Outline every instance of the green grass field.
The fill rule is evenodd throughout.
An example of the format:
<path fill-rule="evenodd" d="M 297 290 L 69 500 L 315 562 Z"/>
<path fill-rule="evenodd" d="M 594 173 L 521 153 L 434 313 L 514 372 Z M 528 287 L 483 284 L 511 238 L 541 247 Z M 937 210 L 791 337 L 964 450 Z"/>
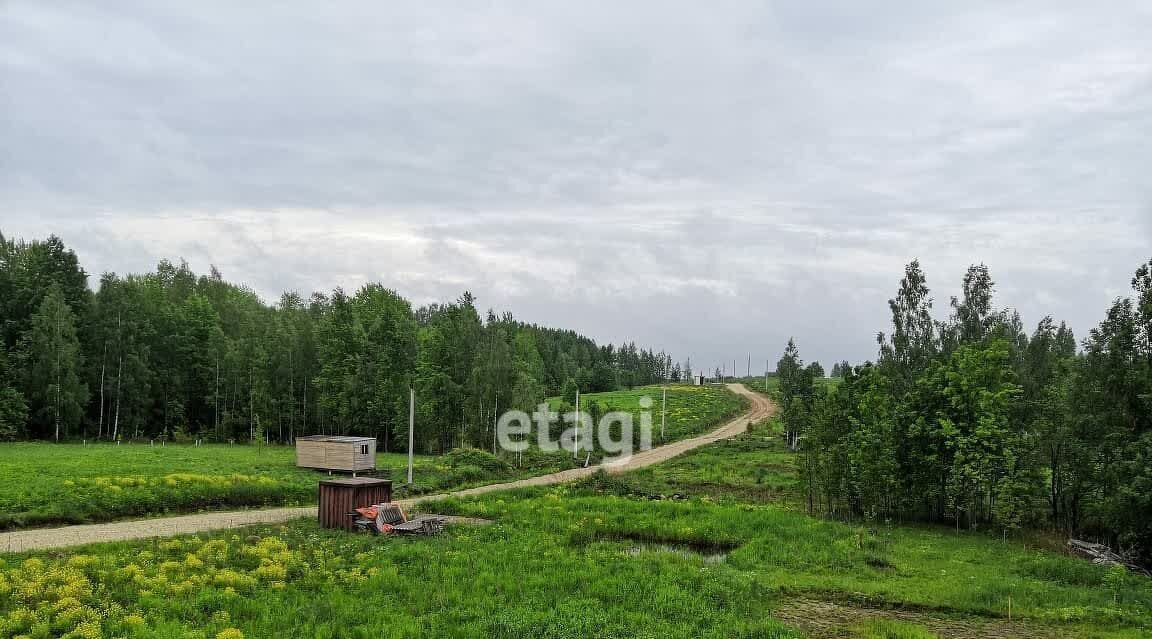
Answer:
<path fill-rule="evenodd" d="M 0 529 L 110 520 L 138 516 L 230 508 L 314 504 L 317 480 L 327 477 L 325 473 L 295 467 L 295 449 L 280 446 L 174 445 L 152 447 L 147 444 L 94 444 L 0 443 Z M 532 455 L 523 469 L 497 463 L 476 464 L 463 454 L 438 457 L 418 456 L 414 464 L 414 495 L 511 479 L 570 467 L 572 462 L 564 455 Z M 396 480 L 406 477 L 406 455 L 380 453 L 377 460 L 378 469 L 388 469 Z"/>
<path fill-rule="evenodd" d="M 902 526 L 881 522 L 848 524 L 807 517 L 797 499 L 793 461 L 770 422 L 735 440 L 707 446 L 660 465 L 621 476 L 597 475 L 579 484 L 532 489 L 438 502 L 434 511 L 496 520 L 492 527 L 454 527 L 435 538 L 381 538 L 320 530 L 312 520 L 172 539 L 98 545 L 64 551 L 0 555 L 0 637 L 141 637 L 194 639 L 383 637 L 710 638 L 858 637 L 862 639 L 1022 638 L 1135 639 L 1152 633 L 1152 579 L 1098 567 L 1039 546 L 944 527 Z M 688 495 L 685 501 L 652 498 L 676 492 Z"/>
<path fill-rule="evenodd" d="M 1152 588 L 1146 579 L 1128 575 L 1112 587 L 1108 571 L 1046 551 L 947 530 L 864 528 L 813 519 L 793 510 L 764 505 L 660 501 L 614 494 L 605 477 L 581 485 L 538 489 L 439 504 L 438 510 L 498 520 L 494 527 L 457 527 L 438 538 L 380 538 L 318 530 L 312 521 L 193 537 L 96 546 L 68 551 L 5 557 L 0 564 L 0 636 L 219 638 L 260 637 L 745 637 L 804 637 L 779 619 L 798 601 L 824 600 L 862 609 L 904 608 L 923 616 L 923 623 L 853 619 L 862 637 L 932 637 L 932 619 L 945 619 L 994 636 L 1141 637 L 1152 624 Z M 1013 603 L 1013 622 L 1007 623 L 1009 597 Z M 1024 634 L 1000 634 L 1007 627 Z"/>
<path fill-rule="evenodd" d="M 747 403 L 740 397 L 719 386 L 669 385 L 667 389 L 667 399 L 664 441 L 670 442 L 698 435 L 713 429 L 745 409 Z M 590 412 L 590 403 L 595 402 L 602 413 L 617 411 L 633 413 L 634 424 L 639 425 L 642 409 L 641 402 L 646 398 L 652 400 L 651 411 L 654 445 L 660 445 L 662 390 L 660 386 L 649 386 L 626 390 L 581 395 L 581 409 Z M 548 400 L 551 408 L 558 409 L 563 401 L 556 396 Z"/>
<path fill-rule="evenodd" d="M 771 376 L 766 379 L 764 376 L 740 377 L 737 382 L 743 384 L 754 391 L 766 394 L 771 394 L 777 391 L 779 387 L 779 377 Z M 841 382 L 842 378 L 835 378 L 826 377 L 814 379 L 814 384 L 817 389 L 821 389 L 836 388 Z"/>
<path fill-rule="evenodd" d="M 657 466 L 640 470 L 627 475 L 626 482 L 633 492 L 664 495 L 683 494 L 694 497 L 705 496 L 722 501 L 763 504 L 768 503 L 797 502 L 798 483 L 793 455 L 787 451 L 783 440 L 769 432 L 767 424 L 757 424 L 748 434 L 691 451 Z"/>
<path fill-rule="evenodd" d="M 316 483 L 324 474 L 295 467 L 294 448 L 275 446 L 181 445 L 153 446 L 138 443 L 110 444 L 55 444 L 41 443 L 0 443 L 0 530 L 58 524 L 79 523 L 202 510 L 309 504 L 315 502 Z M 416 460 L 412 494 L 422 494 L 515 479 L 569 468 L 576 464 L 568 454 L 531 451 L 522 456 L 506 455 L 504 461 L 470 451 L 438 457 L 419 456 Z M 742 399 L 724 389 L 675 386 L 669 389 L 667 441 L 705 432 L 744 407 Z M 608 410 L 639 412 L 641 397 L 654 395 L 654 426 L 659 433 L 659 387 L 585 396 Z M 394 479 L 405 477 L 406 455 L 380 453 L 377 460 L 378 468 L 390 470 Z"/>

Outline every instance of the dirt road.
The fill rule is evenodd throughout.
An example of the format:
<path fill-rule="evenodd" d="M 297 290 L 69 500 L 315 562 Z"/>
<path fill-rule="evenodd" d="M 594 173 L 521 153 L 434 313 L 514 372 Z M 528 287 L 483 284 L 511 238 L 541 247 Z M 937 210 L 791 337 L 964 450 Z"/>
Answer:
<path fill-rule="evenodd" d="M 14 552 L 75 546 L 93 543 L 178 535 L 264 523 L 278 523 L 300 518 L 316 516 L 316 506 L 305 507 L 206 513 L 171 517 L 0 533 L 0 552 Z M 515 481 L 399 501 L 407 509 L 416 503 L 456 496 L 468 496 L 532 486 L 550 485 L 569 482 L 591 475 L 602 468 L 613 475 L 659 463 L 701 446 L 744 433 L 749 424 L 764 420 L 776 409 L 765 397 L 749 390 L 740 384 L 729 384 L 728 389 L 749 399 L 752 409 L 712 432 L 635 454 L 629 458 L 594 467 L 574 469 Z"/>

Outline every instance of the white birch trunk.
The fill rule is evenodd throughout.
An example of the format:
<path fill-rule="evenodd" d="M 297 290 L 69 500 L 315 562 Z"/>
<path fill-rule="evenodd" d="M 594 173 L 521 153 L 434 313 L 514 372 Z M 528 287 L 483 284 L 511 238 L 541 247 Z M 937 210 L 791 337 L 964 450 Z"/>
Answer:
<path fill-rule="evenodd" d="M 101 439 L 103 435 L 105 404 L 105 376 L 107 349 L 107 341 L 105 341 L 103 354 L 101 363 L 100 386 L 100 403 L 98 433 L 97 439 Z"/>

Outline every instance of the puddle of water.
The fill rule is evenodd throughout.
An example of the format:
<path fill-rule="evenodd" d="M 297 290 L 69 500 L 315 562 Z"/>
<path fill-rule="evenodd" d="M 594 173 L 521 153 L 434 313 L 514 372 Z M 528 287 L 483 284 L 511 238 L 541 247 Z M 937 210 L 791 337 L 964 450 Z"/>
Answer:
<path fill-rule="evenodd" d="M 625 552 L 630 556 L 640 556 L 647 553 L 658 553 L 675 554 L 686 557 L 699 557 L 707 564 L 723 563 L 728 557 L 729 551 L 711 548 L 705 549 L 683 544 L 656 543 L 642 542 L 630 546 Z"/>

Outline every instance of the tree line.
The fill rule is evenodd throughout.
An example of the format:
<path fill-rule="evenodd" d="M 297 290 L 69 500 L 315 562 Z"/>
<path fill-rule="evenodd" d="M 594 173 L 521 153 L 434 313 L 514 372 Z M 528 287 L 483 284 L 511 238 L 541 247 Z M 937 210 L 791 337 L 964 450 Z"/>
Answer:
<path fill-rule="evenodd" d="M 289 441 L 301 434 L 359 434 L 379 437 L 385 450 L 407 445 L 409 388 L 417 391 L 418 449 L 438 452 L 460 445 L 489 446 L 496 413 L 507 408 L 528 409 L 567 386 L 593 393 L 691 376 L 665 353 L 638 348 L 635 343 L 601 345 L 573 331 L 542 327 L 489 311 L 482 317 L 467 291 L 453 302 L 416 308 L 394 291 L 374 282 L 350 294 L 339 288 L 305 297 L 290 291 L 270 306 L 249 288 L 226 282 L 214 266 L 206 276 L 193 273 L 186 263 L 161 262 L 153 273 L 126 275 L 103 273 L 94 292 L 74 253 L 55 235 L 43 241 L 10 240 L 0 234 L 0 439 L 48 439 L 199 438 L 217 441 Z"/>
<path fill-rule="evenodd" d="M 1024 526 L 1054 528 L 1068 534 L 1102 539 L 1145 562 L 1152 562 L 1152 261 L 1139 267 L 1131 281 L 1132 294 L 1115 299 L 1101 322 L 1079 344 L 1069 327 L 1046 316 L 1027 334 L 1016 311 L 993 305 L 994 281 L 985 265 L 972 266 L 964 277 L 961 297 L 952 299 L 950 317 L 936 321 L 925 275 L 916 261 L 908 265 L 896 296 L 890 302 L 892 331 L 879 334 L 877 362 L 837 368 L 843 382 L 827 393 L 814 386 L 793 343 L 780 360 L 782 419 L 792 441 L 797 443 L 809 510 L 837 517 L 938 521 L 971 528 L 982 527 L 1009 533 Z"/>

